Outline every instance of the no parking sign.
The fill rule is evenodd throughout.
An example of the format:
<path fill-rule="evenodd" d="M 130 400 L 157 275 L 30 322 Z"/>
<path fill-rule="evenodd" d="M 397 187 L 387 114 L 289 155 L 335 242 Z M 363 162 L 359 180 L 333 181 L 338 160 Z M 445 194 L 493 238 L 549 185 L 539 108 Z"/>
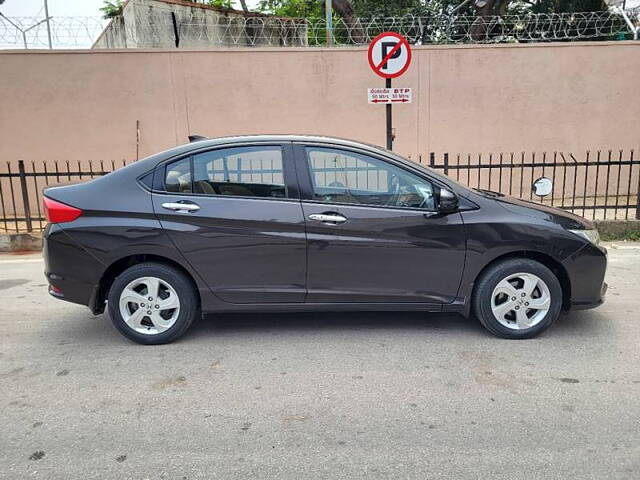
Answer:
<path fill-rule="evenodd" d="M 388 79 L 399 77 L 407 70 L 411 62 L 411 48 L 407 40 L 402 36 L 394 32 L 384 32 L 374 38 L 369 46 L 368 53 L 368 60 L 371 67 L 374 72 L 381 77 Z"/>
<path fill-rule="evenodd" d="M 392 103 L 411 103 L 412 93 L 410 88 L 391 88 L 391 79 L 401 76 L 409 67 L 412 55 L 411 48 L 407 40 L 400 34 L 393 32 L 384 32 L 375 37 L 370 44 L 368 50 L 368 61 L 371 68 L 376 75 L 386 79 L 384 88 L 368 88 L 368 102 L 373 104 L 386 103 L 386 147 L 391 150 L 395 136 L 392 126 Z"/>

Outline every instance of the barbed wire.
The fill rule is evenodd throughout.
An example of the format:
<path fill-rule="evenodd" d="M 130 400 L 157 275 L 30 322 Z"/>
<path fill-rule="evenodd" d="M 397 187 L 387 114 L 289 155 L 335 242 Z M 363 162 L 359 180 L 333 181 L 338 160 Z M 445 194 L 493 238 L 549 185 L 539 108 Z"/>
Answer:
<path fill-rule="evenodd" d="M 50 22 L 53 48 L 90 48 L 95 40 L 110 22 L 99 17 L 51 17 Z M 48 48 L 47 26 L 42 17 L 8 17 L 0 16 L 0 48 L 4 49 L 15 48 Z M 22 32 L 29 29 L 24 36 Z"/>
<path fill-rule="evenodd" d="M 429 17 L 407 16 L 391 18 L 358 19 L 350 23 L 340 19 L 335 26 L 336 43 L 347 45 L 367 44 L 378 34 L 384 31 L 395 31 L 403 35 L 413 44 L 504 43 L 517 43 L 589 40 L 598 39 L 607 40 L 624 39 L 630 31 L 623 16 L 613 11 L 552 14 L 529 14 L 486 17 L 433 15 Z M 319 43 L 323 41 L 325 25 L 323 20 L 310 25 L 310 43 Z M 629 17 L 637 17 L 638 11 L 631 11 Z"/>
<path fill-rule="evenodd" d="M 326 25 L 324 20 L 293 19 L 280 17 L 231 15 L 208 18 L 203 16 L 183 17 L 174 25 L 171 15 L 146 19 L 137 18 L 134 24 L 118 18 L 108 21 L 98 17 L 54 17 L 50 19 L 53 48 L 89 48 L 93 46 L 123 48 L 175 48 L 177 31 L 180 47 L 225 46 L 322 46 L 326 44 Z M 405 36 L 413 44 L 505 43 L 510 42 L 517 43 L 588 40 L 610 40 L 632 38 L 629 27 L 620 12 L 610 10 L 599 12 L 584 12 L 557 14 L 527 14 L 496 17 L 452 16 L 445 15 L 357 18 L 351 21 L 340 19 L 334 21 L 334 44 L 339 45 L 364 45 L 382 31 L 395 31 Z M 0 48 L 48 48 L 47 27 L 41 17 L 0 17 Z M 638 19 L 640 8 L 626 11 L 629 18 Z"/>

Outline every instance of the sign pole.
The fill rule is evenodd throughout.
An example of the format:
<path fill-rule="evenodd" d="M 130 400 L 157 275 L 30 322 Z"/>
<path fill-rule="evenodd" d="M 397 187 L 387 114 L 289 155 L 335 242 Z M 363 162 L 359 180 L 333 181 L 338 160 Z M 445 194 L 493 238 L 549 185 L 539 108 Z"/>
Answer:
<path fill-rule="evenodd" d="M 386 147 L 389 151 L 393 149 L 393 138 L 392 115 L 392 104 L 387 102 L 386 107 Z M 391 79 L 387 78 L 385 81 L 385 87 L 391 89 Z"/>
<path fill-rule="evenodd" d="M 333 36 L 332 13 L 332 0 L 325 0 L 325 7 L 326 29 L 326 42 L 328 47 L 333 46 Z"/>
<path fill-rule="evenodd" d="M 386 131 L 386 148 L 392 151 L 394 141 L 393 118 L 392 119 L 393 103 L 411 103 L 411 88 L 400 88 L 392 89 L 392 78 L 401 76 L 408 68 L 411 62 L 411 48 L 406 38 L 396 32 L 383 32 L 374 38 L 371 42 L 368 49 L 368 63 L 375 74 L 385 79 L 385 88 L 368 88 L 368 103 L 376 104 L 385 103 Z"/>

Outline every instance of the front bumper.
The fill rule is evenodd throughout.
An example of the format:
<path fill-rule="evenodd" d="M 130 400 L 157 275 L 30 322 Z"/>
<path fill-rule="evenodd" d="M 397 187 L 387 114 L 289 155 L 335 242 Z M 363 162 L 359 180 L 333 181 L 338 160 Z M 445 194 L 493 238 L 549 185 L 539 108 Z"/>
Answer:
<path fill-rule="evenodd" d="M 596 301 L 590 302 L 577 302 L 572 300 L 570 307 L 573 310 L 583 310 L 595 308 L 603 304 L 605 300 L 606 293 L 609 285 L 605 282 L 603 282 L 600 293 L 599 297 Z"/>
<path fill-rule="evenodd" d="M 608 286 L 605 282 L 605 278 L 607 263 L 607 252 L 605 248 L 588 244 L 565 260 L 564 265 L 567 271 L 569 278 L 571 292 L 568 304 L 569 309 L 581 310 L 593 308 L 597 307 L 604 302 Z"/>

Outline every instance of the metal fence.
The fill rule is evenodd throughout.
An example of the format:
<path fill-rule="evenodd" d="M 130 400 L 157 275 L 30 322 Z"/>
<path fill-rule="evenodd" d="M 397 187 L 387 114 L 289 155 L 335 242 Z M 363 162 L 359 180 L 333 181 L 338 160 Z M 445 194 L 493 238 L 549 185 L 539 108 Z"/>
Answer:
<path fill-rule="evenodd" d="M 68 184 L 87 180 L 102 176 L 127 164 L 126 160 L 106 162 L 102 161 L 74 162 L 65 161 L 61 162 L 27 162 L 19 159 L 16 166 L 15 162 L 7 162 L 5 171 L 0 173 L 0 231 L 11 232 L 24 232 L 43 231 L 46 225 L 42 203 L 42 191 L 49 186 Z"/>
<path fill-rule="evenodd" d="M 392 30 L 402 34 L 413 44 L 490 43 L 520 43 L 560 41 L 633 39 L 636 27 L 632 24 L 640 15 L 640 8 L 623 11 L 617 8 L 596 12 L 579 12 L 555 14 L 533 13 L 484 17 L 436 13 L 429 15 L 408 15 L 393 17 L 360 17 L 347 19 L 337 18 L 333 21 L 334 45 L 366 45 L 379 33 Z M 134 26 L 117 17 L 111 21 L 96 17 L 51 17 L 50 24 L 53 48 L 90 48 L 103 32 L 120 39 L 135 38 L 134 47 L 153 48 L 220 46 L 326 46 L 326 24 L 324 19 L 299 19 L 270 16 L 243 16 L 241 12 L 236 15 L 205 17 L 201 15 L 181 16 L 178 20 L 168 10 L 161 15 L 137 18 Z M 0 48 L 48 48 L 47 26 L 42 17 L 0 17 Z M 125 43 L 111 45 L 119 48 L 130 46 Z"/>
<path fill-rule="evenodd" d="M 458 155 L 452 156 L 446 153 L 439 157 L 432 153 L 427 158 L 418 156 L 419 163 L 427 165 L 472 188 L 498 192 L 507 195 L 566 210 L 592 220 L 617 220 L 640 219 L 640 160 L 635 158 L 634 150 L 587 152 L 579 159 L 573 154 L 564 152 L 477 154 Z M 531 187 L 534 181 L 541 177 L 551 178 L 554 189 L 549 196 L 542 198 L 535 196 Z"/>
<path fill-rule="evenodd" d="M 558 152 L 546 153 L 512 153 L 461 155 L 437 154 L 418 155 L 413 160 L 437 170 L 472 188 L 488 190 L 567 210 L 590 219 L 599 220 L 640 219 L 640 159 L 635 159 L 635 151 L 609 150 L 592 152 L 588 151 L 578 159 L 573 153 Z M 16 164 L 7 163 L 6 171 L 0 173 L 0 231 L 13 232 L 25 232 L 42 231 L 46 225 L 42 204 L 42 190 L 49 186 L 87 180 L 104 175 L 127 164 L 125 160 L 117 162 L 27 162 L 20 160 Z M 553 194 L 543 198 L 535 197 L 531 185 L 538 177 L 549 177 L 554 183 Z"/>

